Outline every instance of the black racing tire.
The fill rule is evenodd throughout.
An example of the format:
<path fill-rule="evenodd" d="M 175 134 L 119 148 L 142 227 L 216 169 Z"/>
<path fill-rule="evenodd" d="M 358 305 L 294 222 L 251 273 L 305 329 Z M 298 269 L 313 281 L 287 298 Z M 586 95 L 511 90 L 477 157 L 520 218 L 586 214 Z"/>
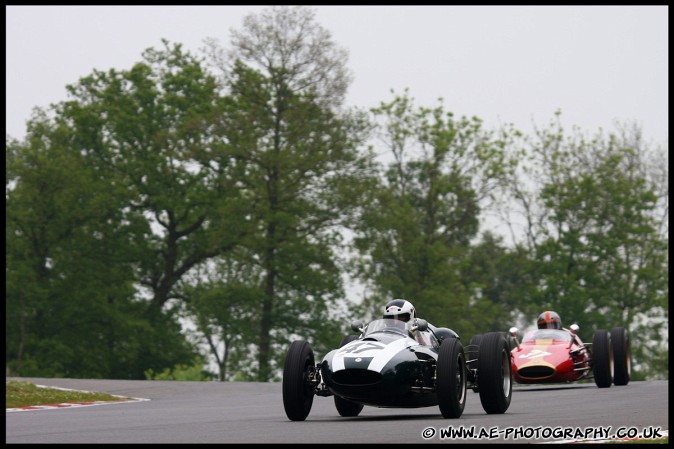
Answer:
<path fill-rule="evenodd" d="M 610 333 L 606 330 L 597 330 L 593 336 L 592 351 L 592 361 L 594 380 L 598 388 L 610 388 L 613 381 L 614 373 L 614 357 Z"/>
<path fill-rule="evenodd" d="M 353 417 L 358 416 L 364 407 L 363 405 L 343 398 L 335 395 L 334 398 L 334 402 L 337 410 L 340 416 L 347 417 Z"/>
<path fill-rule="evenodd" d="M 288 418 L 292 421 L 304 421 L 308 415 L 312 406 L 314 395 L 313 388 L 309 382 L 309 375 L 315 367 L 313 350 L 308 342 L 300 340 L 293 341 L 288 351 L 284 366 L 282 385 L 283 401 L 285 411 Z"/>
<path fill-rule="evenodd" d="M 444 418 L 459 418 L 462 414 L 465 408 L 467 392 L 466 361 L 464 350 L 460 340 L 453 338 L 447 338 L 441 343 L 439 351 L 436 369 L 436 388 L 439 407 Z"/>
<path fill-rule="evenodd" d="M 483 335 L 480 345 L 478 357 L 477 377 L 481 404 L 487 414 L 500 414 L 505 413 L 511 403 L 512 395 L 512 369 L 510 349 L 502 332 L 491 332 Z"/>
<path fill-rule="evenodd" d="M 464 349 L 466 350 L 467 364 L 467 369 L 472 370 L 477 369 L 477 361 L 479 348 L 483 335 L 480 334 L 472 336 L 469 342 L 468 346 Z M 471 390 L 476 393 L 480 390 L 475 382 Z"/>
<path fill-rule="evenodd" d="M 622 327 L 615 327 L 610 331 L 614 360 L 614 374 L 613 383 L 617 386 L 623 386 L 629 384 L 631 373 L 631 353 L 629 337 L 627 330 Z"/>
<path fill-rule="evenodd" d="M 334 402 L 337 410 L 340 416 L 349 417 L 354 417 L 359 415 L 363 408 L 363 404 L 360 404 L 343 398 L 336 395 L 334 397 Z M 340 348 L 350 342 L 358 339 L 358 336 L 354 335 L 346 335 L 342 340 L 339 346 Z"/>

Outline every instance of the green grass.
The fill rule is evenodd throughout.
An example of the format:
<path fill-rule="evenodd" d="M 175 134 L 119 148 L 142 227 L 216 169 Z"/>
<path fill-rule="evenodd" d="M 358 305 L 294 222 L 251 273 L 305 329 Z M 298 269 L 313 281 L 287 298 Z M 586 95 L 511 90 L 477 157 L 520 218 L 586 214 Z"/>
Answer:
<path fill-rule="evenodd" d="M 46 405 L 50 404 L 76 402 L 107 401 L 121 401 L 128 400 L 128 398 L 122 398 L 105 393 L 64 390 L 39 387 L 31 383 L 14 381 L 6 381 L 6 408 L 16 408 L 26 406 Z"/>

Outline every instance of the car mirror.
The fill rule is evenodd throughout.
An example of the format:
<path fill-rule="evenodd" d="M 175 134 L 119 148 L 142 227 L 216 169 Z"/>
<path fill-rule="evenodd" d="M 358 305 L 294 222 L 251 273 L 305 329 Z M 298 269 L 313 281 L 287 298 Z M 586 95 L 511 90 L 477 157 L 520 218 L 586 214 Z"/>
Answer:
<path fill-rule="evenodd" d="M 364 329 L 363 330 L 363 325 L 362 321 L 358 320 L 356 320 L 351 322 L 351 329 L 356 332 L 362 333 Z"/>
<path fill-rule="evenodd" d="M 417 319 L 416 322 L 416 328 L 420 331 L 426 331 L 428 328 L 428 323 L 426 320 L 422 319 Z M 414 325 L 412 328 L 414 329 Z"/>
<path fill-rule="evenodd" d="M 579 326 L 575 323 L 570 326 L 570 331 L 573 335 L 577 335 L 579 328 Z"/>
<path fill-rule="evenodd" d="M 518 338 L 518 331 L 519 331 L 517 327 L 511 327 L 509 330 L 510 335 L 515 344 L 515 346 L 519 351 L 520 347 L 520 344 Z M 514 349 L 511 344 L 509 344 L 510 350 Z"/>

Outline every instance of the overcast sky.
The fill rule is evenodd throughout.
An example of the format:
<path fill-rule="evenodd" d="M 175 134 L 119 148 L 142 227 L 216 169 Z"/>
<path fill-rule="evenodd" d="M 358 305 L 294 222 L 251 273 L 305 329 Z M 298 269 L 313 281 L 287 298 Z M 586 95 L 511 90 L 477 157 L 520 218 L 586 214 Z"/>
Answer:
<path fill-rule="evenodd" d="M 445 108 L 458 116 L 478 116 L 490 127 L 509 122 L 529 133 L 533 124 L 548 125 L 557 109 L 562 111 L 562 124 L 568 129 L 575 125 L 589 132 L 615 130 L 615 121 L 639 124 L 648 142 L 668 146 L 668 6 L 315 6 L 317 22 L 332 33 L 334 41 L 349 52 L 348 66 L 354 77 L 346 99 L 349 105 L 369 108 L 392 99 L 391 88 L 400 93 L 407 87 L 419 106 L 436 106 L 438 97 L 443 97 Z M 206 38 L 217 38 L 223 46 L 229 46 L 231 29 L 242 29 L 244 15 L 261 11 L 265 6 L 6 6 L 6 133 L 17 139 L 25 138 L 25 123 L 35 106 L 43 107 L 67 99 L 65 87 L 96 70 L 126 70 L 142 59 L 141 54 L 148 47 L 161 48 L 162 37 L 197 53 Z"/>

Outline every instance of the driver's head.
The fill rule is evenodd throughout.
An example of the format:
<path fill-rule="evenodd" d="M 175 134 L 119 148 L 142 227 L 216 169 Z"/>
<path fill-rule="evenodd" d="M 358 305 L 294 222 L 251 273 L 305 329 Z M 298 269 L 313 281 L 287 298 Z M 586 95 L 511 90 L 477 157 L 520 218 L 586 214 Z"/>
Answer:
<path fill-rule="evenodd" d="M 403 299 L 395 299 L 388 302 L 385 307 L 383 318 L 395 319 L 407 322 L 415 318 L 415 308 L 410 302 Z"/>
<path fill-rule="evenodd" d="M 556 312 L 552 311 L 545 311 L 538 316 L 537 323 L 538 329 L 562 329 L 562 325 L 560 316 Z"/>

